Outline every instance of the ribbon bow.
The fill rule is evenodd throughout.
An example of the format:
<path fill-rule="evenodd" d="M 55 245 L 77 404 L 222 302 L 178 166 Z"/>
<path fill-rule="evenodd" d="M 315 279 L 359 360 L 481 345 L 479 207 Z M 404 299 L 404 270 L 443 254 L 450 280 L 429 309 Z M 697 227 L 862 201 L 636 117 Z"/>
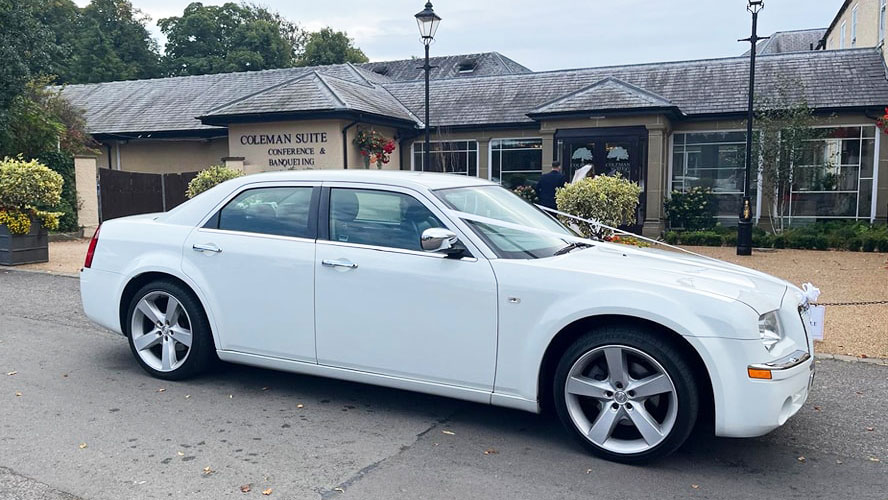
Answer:
<path fill-rule="evenodd" d="M 815 287 L 812 283 L 807 282 L 802 285 L 802 290 L 806 299 L 807 303 L 815 303 L 819 297 L 821 292 L 819 288 Z"/>

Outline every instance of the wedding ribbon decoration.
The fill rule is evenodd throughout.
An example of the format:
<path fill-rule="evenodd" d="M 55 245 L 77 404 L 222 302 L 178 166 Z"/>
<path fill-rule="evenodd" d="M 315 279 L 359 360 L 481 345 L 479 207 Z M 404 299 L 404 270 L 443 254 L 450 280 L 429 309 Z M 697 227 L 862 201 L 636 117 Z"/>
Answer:
<path fill-rule="evenodd" d="M 810 303 L 816 303 L 821 293 L 820 289 L 815 286 L 809 282 L 805 282 L 801 287 L 807 302 Z"/>

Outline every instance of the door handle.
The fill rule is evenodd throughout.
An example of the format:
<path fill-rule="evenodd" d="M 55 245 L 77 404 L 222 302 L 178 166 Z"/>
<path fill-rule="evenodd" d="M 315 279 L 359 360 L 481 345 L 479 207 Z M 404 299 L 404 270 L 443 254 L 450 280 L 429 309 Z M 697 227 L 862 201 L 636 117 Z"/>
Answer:
<path fill-rule="evenodd" d="M 215 245 L 211 243 L 205 244 L 193 244 L 192 248 L 194 251 L 219 253 L 222 252 L 222 249 Z"/>
<path fill-rule="evenodd" d="M 321 262 L 323 266 L 328 267 L 339 267 L 351 269 L 357 269 L 358 265 L 349 261 L 345 260 L 334 260 L 326 259 Z"/>

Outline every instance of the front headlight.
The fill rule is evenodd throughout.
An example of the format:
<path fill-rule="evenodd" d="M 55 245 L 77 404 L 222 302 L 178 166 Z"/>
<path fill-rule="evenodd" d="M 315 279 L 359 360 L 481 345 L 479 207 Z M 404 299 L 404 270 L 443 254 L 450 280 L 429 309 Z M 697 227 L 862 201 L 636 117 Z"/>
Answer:
<path fill-rule="evenodd" d="M 758 323 L 761 340 L 766 350 L 770 352 L 774 345 L 775 345 L 783 338 L 783 334 L 777 312 L 776 310 L 764 314 L 760 316 Z"/>

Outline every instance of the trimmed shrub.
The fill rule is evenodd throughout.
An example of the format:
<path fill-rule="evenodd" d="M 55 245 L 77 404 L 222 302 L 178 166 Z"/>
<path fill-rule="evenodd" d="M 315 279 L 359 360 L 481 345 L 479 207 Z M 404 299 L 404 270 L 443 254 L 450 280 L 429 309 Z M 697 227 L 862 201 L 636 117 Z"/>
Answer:
<path fill-rule="evenodd" d="M 618 175 L 614 176 L 599 175 L 593 178 L 587 178 L 558 189 L 556 193 L 556 202 L 559 210 L 579 217 L 596 220 L 613 227 L 635 222 L 639 197 L 642 191 L 638 184 L 625 179 Z M 594 229 L 592 225 L 582 222 L 570 221 L 579 227 L 584 236 L 588 237 L 603 238 L 610 235 L 610 231 L 603 228 Z"/>
<path fill-rule="evenodd" d="M 723 237 L 714 231 L 693 231 L 689 232 L 683 233 L 680 236 L 681 244 L 693 246 L 722 246 L 724 242 Z"/>
<path fill-rule="evenodd" d="M 882 236 L 877 239 L 876 244 L 876 249 L 880 252 L 888 252 L 888 236 Z"/>
<path fill-rule="evenodd" d="M 674 245 L 679 244 L 679 233 L 675 231 L 667 231 L 664 236 L 664 240 L 667 244 Z"/>
<path fill-rule="evenodd" d="M 672 191 L 669 198 L 664 203 L 664 208 L 670 228 L 679 228 L 689 231 L 708 230 L 716 227 L 715 210 L 715 205 L 712 201 L 711 189 L 706 188 L 694 187 L 684 192 Z"/>
<path fill-rule="evenodd" d="M 871 236 L 867 236 L 863 238 L 862 245 L 862 251 L 867 252 L 871 252 L 875 251 L 876 247 L 876 238 Z"/>
<path fill-rule="evenodd" d="M 230 168 L 223 165 L 213 165 L 199 172 L 189 183 L 186 192 L 187 198 L 192 198 L 205 191 L 221 183 L 244 175 L 242 171 Z"/>
<path fill-rule="evenodd" d="M 58 228 L 61 213 L 41 210 L 40 207 L 51 207 L 59 204 L 64 181 L 62 176 L 35 160 L 25 161 L 21 157 L 13 158 L 6 157 L 0 163 L 0 224 L 6 225 L 11 234 L 26 234 L 30 231 L 32 218 L 39 219 L 43 227 L 53 231 Z"/>
<path fill-rule="evenodd" d="M 78 211 L 74 163 L 73 156 L 65 152 L 47 152 L 39 155 L 38 160 L 45 165 L 62 176 L 64 182 L 62 188 L 61 198 L 59 203 L 53 206 L 42 206 L 38 208 L 60 212 L 58 231 L 67 232 L 77 231 L 79 228 L 77 211 Z"/>
<path fill-rule="evenodd" d="M 861 250 L 863 243 L 862 238 L 855 236 L 846 240 L 845 247 L 847 250 L 857 252 Z"/>

